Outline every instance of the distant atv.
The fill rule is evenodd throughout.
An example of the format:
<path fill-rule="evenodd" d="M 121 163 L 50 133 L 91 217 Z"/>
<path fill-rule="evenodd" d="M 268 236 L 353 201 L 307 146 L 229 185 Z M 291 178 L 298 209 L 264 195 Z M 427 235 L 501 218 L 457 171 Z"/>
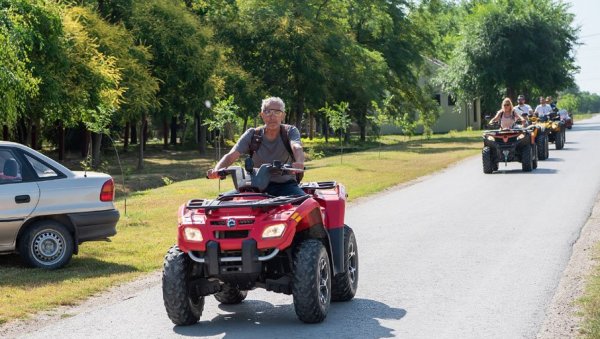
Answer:
<path fill-rule="evenodd" d="M 546 116 L 539 118 L 540 123 L 544 124 L 545 128 L 544 128 L 550 142 L 554 143 L 556 150 L 560 150 L 564 148 L 565 143 L 566 139 L 566 122 L 560 118 L 559 114 L 553 112 Z"/>
<path fill-rule="evenodd" d="M 222 195 L 213 200 L 193 199 L 180 207 L 178 215 L 177 244 L 170 249 L 165 257 L 162 283 L 164 304 L 169 317 L 175 325 L 189 325 L 197 323 L 203 311 L 205 296 L 213 295 L 221 304 L 240 304 L 246 297 L 248 291 L 258 287 L 274 292 L 292 295 L 296 314 L 302 322 L 317 323 L 325 319 L 331 301 L 349 301 L 354 297 L 358 284 L 358 256 L 356 239 L 351 228 L 344 223 L 345 216 L 346 192 L 343 185 L 334 181 L 305 183 L 300 186 L 306 194 L 293 196 L 274 196 L 264 193 L 272 174 L 294 174 L 301 171 L 278 162 L 263 165 L 258 169 L 254 168 L 251 160 L 247 158 L 246 167 L 233 166 L 219 172 L 220 177 L 231 176 L 238 193 Z"/>
<path fill-rule="evenodd" d="M 538 117 L 532 116 L 527 118 L 532 125 L 538 126 L 538 130 L 537 135 L 535 139 L 536 145 L 537 150 L 538 160 L 544 160 L 548 159 L 549 155 L 549 141 L 548 132 L 545 130 L 548 124 L 546 121 L 542 122 Z"/>
<path fill-rule="evenodd" d="M 506 167 L 507 162 L 521 162 L 523 172 L 529 172 L 538 167 L 538 155 L 536 142 L 536 137 L 540 131 L 539 126 L 530 126 L 526 128 L 517 127 L 509 129 L 501 129 L 484 131 L 483 136 L 484 146 L 482 150 L 482 155 L 483 173 L 490 174 L 499 169 L 499 162 L 504 162 Z"/>

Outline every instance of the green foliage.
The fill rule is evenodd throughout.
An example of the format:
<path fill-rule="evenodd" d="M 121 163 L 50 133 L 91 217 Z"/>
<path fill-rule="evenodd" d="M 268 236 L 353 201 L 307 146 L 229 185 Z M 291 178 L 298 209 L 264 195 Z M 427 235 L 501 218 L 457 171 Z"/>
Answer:
<path fill-rule="evenodd" d="M 346 102 L 335 103 L 332 107 L 327 102 L 319 111 L 323 112 L 326 116 L 329 122 L 329 126 L 334 130 L 339 131 L 340 135 L 340 141 L 342 140 L 342 136 L 346 133 L 349 126 L 350 126 L 351 122 L 350 116 L 348 112 L 349 110 L 349 104 Z"/>
<path fill-rule="evenodd" d="M 468 14 L 464 16 L 460 34 L 461 38 L 449 61 L 449 67 L 442 69 L 440 79 L 445 90 L 456 94 L 460 101 L 469 101 L 477 97 L 482 97 L 490 102 L 497 102 L 501 95 L 514 96 L 518 93 L 553 93 L 573 84 L 573 74 L 577 70 L 572 50 L 577 44 L 578 29 L 574 27 L 573 14 L 569 13 L 567 4 L 548 0 L 533 1 L 523 0 L 500 0 L 496 1 L 472 1 L 468 7 Z"/>
<path fill-rule="evenodd" d="M 559 107 L 567 110 L 568 112 L 573 113 L 579 113 L 580 102 L 580 98 L 577 96 L 573 94 L 565 94 L 560 96 L 560 105 Z"/>

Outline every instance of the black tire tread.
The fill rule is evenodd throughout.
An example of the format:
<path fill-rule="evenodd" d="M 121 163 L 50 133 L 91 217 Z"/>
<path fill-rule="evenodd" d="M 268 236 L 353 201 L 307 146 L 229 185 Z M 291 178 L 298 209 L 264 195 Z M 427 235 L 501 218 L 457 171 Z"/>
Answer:
<path fill-rule="evenodd" d="M 532 158 L 531 145 L 527 144 L 521 148 L 521 154 L 522 170 L 525 172 L 531 172 L 533 164 L 532 163 Z"/>
<path fill-rule="evenodd" d="M 326 318 L 329 307 L 329 303 L 322 308 L 319 301 L 319 288 L 317 284 L 318 264 L 321 257 L 324 256 L 328 259 L 327 252 L 320 240 L 314 239 L 309 239 L 302 242 L 298 245 L 293 259 L 294 271 L 292 290 L 295 311 L 299 319 L 306 323 L 317 323 L 321 322 Z"/>
<path fill-rule="evenodd" d="M 188 284 L 188 276 L 190 261 L 189 257 L 175 245 L 169 249 L 165 257 L 163 268 L 162 282 L 163 300 L 167 314 L 171 321 L 176 325 L 191 325 L 197 323 L 202 313 L 204 305 L 204 297 L 199 297 L 197 305 L 192 305 L 189 299 L 190 295 Z"/>
<path fill-rule="evenodd" d="M 239 304 L 245 299 L 247 295 L 247 291 L 242 291 L 238 288 L 228 284 L 224 284 L 221 291 L 213 295 L 216 300 L 223 304 Z"/>
<path fill-rule="evenodd" d="M 30 267 L 41 268 L 51 270 L 57 269 L 65 266 L 71 260 L 74 249 L 74 241 L 71 232 L 62 224 L 53 220 L 40 220 L 30 225 L 23 236 L 18 240 L 17 248 L 20 255 L 25 264 Z M 52 265 L 44 265 L 34 258 L 30 252 L 30 246 L 34 235 L 44 228 L 53 229 L 62 233 L 65 241 L 65 254 L 62 260 Z"/>
<path fill-rule="evenodd" d="M 547 137 L 543 134 L 538 136 L 536 141 L 537 147 L 538 160 L 546 160 L 547 158 L 547 144 L 546 146 L 547 141 Z"/>
<path fill-rule="evenodd" d="M 485 146 L 482 150 L 482 159 L 483 171 L 485 174 L 489 174 L 493 173 L 494 169 L 494 162 L 492 158 L 492 151 L 490 147 L 489 146 Z"/>
<path fill-rule="evenodd" d="M 358 252 L 356 240 L 353 230 L 349 226 L 345 225 L 344 228 L 344 273 L 341 273 L 334 276 L 332 280 L 332 292 L 331 301 L 348 301 L 354 298 L 357 288 L 359 273 L 358 275 L 359 269 Z M 348 264 L 348 259 L 347 252 L 351 239 L 354 243 L 354 251 L 356 251 L 357 259 L 357 268 L 355 285 L 352 284 L 347 270 Z"/>

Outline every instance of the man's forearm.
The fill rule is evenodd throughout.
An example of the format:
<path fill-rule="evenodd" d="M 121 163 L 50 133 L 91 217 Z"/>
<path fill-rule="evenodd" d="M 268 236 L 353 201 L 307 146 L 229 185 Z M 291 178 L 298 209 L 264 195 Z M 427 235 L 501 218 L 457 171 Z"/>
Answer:
<path fill-rule="evenodd" d="M 305 159 L 303 149 L 302 147 L 295 146 L 293 149 L 294 159 L 295 157 L 295 162 L 300 163 L 304 163 Z"/>
<path fill-rule="evenodd" d="M 228 153 L 215 165 L 214 169 L 217 170 L 228 167 L 233 164 L 234 161 L 236 160 L 233 154 L 229 153 Z"/>

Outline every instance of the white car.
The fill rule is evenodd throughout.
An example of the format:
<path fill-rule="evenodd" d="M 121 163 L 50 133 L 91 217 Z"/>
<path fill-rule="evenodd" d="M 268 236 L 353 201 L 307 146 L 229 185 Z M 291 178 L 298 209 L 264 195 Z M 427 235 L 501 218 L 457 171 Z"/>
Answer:
<path fill-rule="evenodd" d="M 27 264 L 34 267 L 53 269 L 67 265 L 73 253 L 78 254 L 79 246 L 82 242 L 96 240 L 105 240 L 116 234 L 116 225 L 120 216 L 114 205 L 114 181 L 109 175 L 95 172 L 74 172 L 46 156 L 21 144 L 9 142 L 0 141 L 0 254 L 18 252 Z"/>

